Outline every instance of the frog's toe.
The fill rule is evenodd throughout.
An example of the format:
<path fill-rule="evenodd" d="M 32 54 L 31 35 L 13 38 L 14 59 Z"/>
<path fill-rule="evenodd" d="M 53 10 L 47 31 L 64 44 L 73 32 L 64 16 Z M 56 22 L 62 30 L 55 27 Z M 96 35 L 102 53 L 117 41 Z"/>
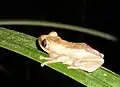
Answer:
<path fill-rule="evenodd" d="M 44 65 L 48 65 L 46 63 L 42 63 L 41 66 L 42 68 Z"/>
<path fill-rule="evenodd" d="M 45 57 L 41 56 L 40 55 L 39 59 L 45 59 Z"/>
<path fill-rule="evenodd" d="M 72 66 L 67 66 L 67 69 L 72 69 L 74 67 Z"/>
<path fill-rule="evenodd" d="M 71 66 L 67 66 L 67 69 L 79 69 L 79 67 Z"/>
<path fill-rule="evenodd" d="M 47 60 L 51 60 L 53 58 L 48 57 L 44 57 L 40 56 L 39 59 L 42 60 L 42 59 Z"/>

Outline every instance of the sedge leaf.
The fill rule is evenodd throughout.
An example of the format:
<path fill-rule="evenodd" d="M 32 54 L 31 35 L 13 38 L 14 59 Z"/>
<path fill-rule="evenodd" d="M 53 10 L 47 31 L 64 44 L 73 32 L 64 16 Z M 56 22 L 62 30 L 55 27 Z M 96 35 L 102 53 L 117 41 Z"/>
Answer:
<path fill-rule="evenodd" d="M 86 72 L 79 69 L 73 70 L 68 70 L 64 64 L 60 63 L 56 63 L 47 65 L 49 67 L 75 80 L 89 87 L 120 87 L 120 76 L 117 74 L 103 67 L 102 67 L 91 73 Z M 9 50 L 13 51 L 27 57 L 32 59 L 38 62 L 42 63 L 47 60 L 41 60 L 38 58 L 43 57 L 47 57 L 48 55 L 43 52 L 40 51 L 36 45 L 37 38 L 29 35 L 12 30 L 11 30 L 4 28 L 0 27 L 0 47 L 2 47 Z"/>

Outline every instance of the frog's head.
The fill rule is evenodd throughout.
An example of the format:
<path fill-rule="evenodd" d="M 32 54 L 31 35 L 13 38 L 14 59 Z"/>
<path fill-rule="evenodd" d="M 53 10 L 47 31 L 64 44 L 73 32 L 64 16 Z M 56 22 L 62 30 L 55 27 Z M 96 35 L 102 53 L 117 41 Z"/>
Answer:
<path fill-rule="evenodd" d="M 51 32 L 50 33 L 46 35 L 42 35 L 38 38 L 38 42 L 40 46 L 45 52 L 49 53 L 51 51 L 50 47 L 53 46 L 59 37 L 57 33 L 58 32 L 53 31 Z"/>

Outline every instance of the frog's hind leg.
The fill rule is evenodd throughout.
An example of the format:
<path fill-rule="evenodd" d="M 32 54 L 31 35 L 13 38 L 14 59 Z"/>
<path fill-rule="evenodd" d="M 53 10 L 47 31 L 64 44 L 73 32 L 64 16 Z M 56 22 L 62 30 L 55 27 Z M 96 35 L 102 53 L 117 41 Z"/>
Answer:
<path fill-rule="evenodd" d="M 104 63 L 104 59 L 97 57 L 85 57 L 87 58 L 83 58 L 74 60 L 73 64 L 67 67 L 69 69 L 80 69 L 85 71 L 90 72 L 94 71 L 98 68 Z"/>
<path fill-rule="evenodd" d="M 42 68 L 45 64 L 46 65 L 58 62 L 63 62 L 69 59 L 69 57 L 64 55 L 59 55 L 61 56 L 57 56 L 57 57 L 47 61 L 41 64 Z"/>

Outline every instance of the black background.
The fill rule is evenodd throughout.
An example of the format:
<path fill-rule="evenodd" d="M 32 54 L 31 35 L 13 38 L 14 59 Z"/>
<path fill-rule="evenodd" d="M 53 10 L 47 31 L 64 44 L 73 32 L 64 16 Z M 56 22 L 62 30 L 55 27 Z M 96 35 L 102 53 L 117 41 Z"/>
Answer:
<path fill-rule="evenodd" d="M 75 1 L 62 2 L 56 1 L 34 1 L 31 0 L 27 1 L 2 1 L 0 7 L 0 18 L 1 20 L 8 19 L 19 19 L 40 20 L 56 22 L 60 22 L 63 23 L 76 25 L 88 28 L 92 28 L 97 30 L 111 34 L 115 36 L 119 39 L 119 28 L 117 24 L 118 16 L 117 2 L 99 1 L 85 1 L 87 0 Z M 2 48 L 0 48 L 0 55 L 1 53 L 0 62 L 0 79 L 5 82 L 11 82 L 10 85 L 15 85 L 15 82 L 19 84 L 20 85 L 43 86 L 41 85 L 48 86 L 57 86 L 76 87 L 81 85 L 81 84 L 58 72 L 54 71 L 54 70 L 47 67 L 41 68 L 39 63 L 36 62 L 19 54 L 12 52 Z M 103 66 L 117 73 L 118 74 L 120 74 L 119 67 L 119 44 L 120 43 L 111 41 L 98 37 L 79 32 L 71 31 L 60 29 L 49 27 L 45 27 L 25 26 L 0 26 L 7 28 L 12 29 L 37 37 L 44 33 L 46 34 L 52 30 L 59 32 L 59 35 L 63 38 L 69 41 L 71 41 L 78 42 L 83 41 L 87 43 L 96 49 L 105 54 L 105 62 Z"/>

